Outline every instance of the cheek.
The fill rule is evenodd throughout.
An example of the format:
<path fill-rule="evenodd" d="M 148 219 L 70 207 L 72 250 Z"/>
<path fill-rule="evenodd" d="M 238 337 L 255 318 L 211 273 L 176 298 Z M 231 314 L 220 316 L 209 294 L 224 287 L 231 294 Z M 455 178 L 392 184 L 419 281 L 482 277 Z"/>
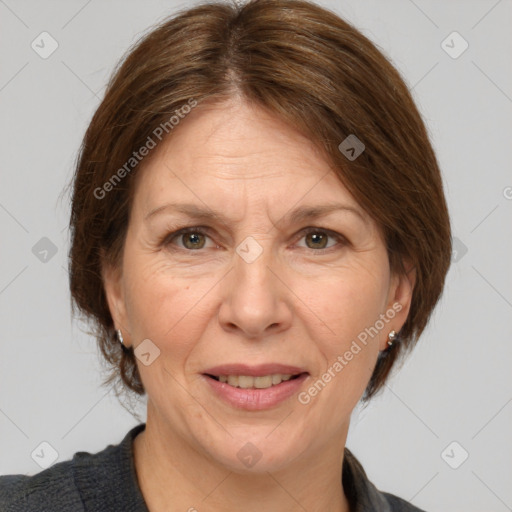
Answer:
<path fill-rule="evenodd" d="M 319 276 L 314 280 L 304 280 L 301 284 L 300 296 L 308 298 L 305 304 L 317 317 L 323 326 L 322 331 L 327 333 L 327 337 L 333 340 L 333 348 L 342 348 L 366 328 L 374 325 L 385 308 L 387 295 L 387 280 L 385 272 L 376 270 L 374 266 L 367 265 L 356 268 L 346 268 L 333 272 L 323 277 Z"/>
<path fill-rule="evenodd" d="M 371 331 L 385 309 L 386 290 L 379 279 L 364 273 L 352 274 L 347 273 L 343 279 L 332 279 L 324 288 L 325 294 L 314 293 L 315 287 L 311 287 L 308 292 L 315 300 L 313 311 L 317 312 L 326 329 L 321 329 L 328 334 L 321 336 L 311 334 L 311 339 L 317 340 L 317 347 L 322 355 L 322 373 L 315 378 L 307 393 L 322 395 L 318 402 L 322 409 L 335 411 L 333 415 L 338 416 L 338 421 L 342 421 L 349 414 L 362 395 L 373 372 L 378 354 L 381 337 L 386 333 Z M 327 390 L 325 394 L 318 391 L 324 389 L 324 385 Z"/>
<path fill-rule="evenodd" d="M 136 344 L 144 339 L 149 338 L 163 351 L 172 344 L 173 355 L 176 359 L 189 352 L 192 340 L 197 339 L 204 328 L 201 322 L 208 322 L 208 317 L 205 307 L 207 303 L 206 296 L 214 284 L 214 278 L 203 278 L 199 280 L 187 279 L 169 272 L 168 265 L 164 265 L 156 259 L 139 257 L 126 261 L 127 291 L 125 298 L 126 306 L 134 339 Z"/>

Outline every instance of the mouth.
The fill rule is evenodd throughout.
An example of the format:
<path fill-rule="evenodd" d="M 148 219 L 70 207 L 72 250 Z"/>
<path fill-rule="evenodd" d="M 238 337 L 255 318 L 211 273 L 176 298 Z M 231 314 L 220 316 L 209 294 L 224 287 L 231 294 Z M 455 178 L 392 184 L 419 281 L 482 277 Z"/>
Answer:
<path fill-rule="evenodd" d="M 209 392 L 234 408 L 249 411 L 261 411 L 276 408 L 300 392 L 308 378 L 310 373 L 299 367 L 277 364 L 269 364 L 254 366 L 235 364 L 233 365 L 224 365 L 206 370 L 202 376 Z"/>
<path fill-rule="evenodd" d="M 294 380 L 304 375 L 307 375 L 307 371 L 294 374 L 287 374 L 277 373 L 259 376 L 224 374 L 219 375 L 205 374 L 204 375 L 221 383 L 225 383 L 235 388 L 248 389 L 266 389 L 277 386 L 283 382 Z"/>
<path fill-rule="evenodd" d="M 203 374 L 203 376 L 218 383 L 217 386 L 227 386 L 243 390 L 264 390 L 272 388 L 280 388 L 286 385 L 291 386 L 293 381 L 299 379 L 304 380 L 309 374 L 304 367 L 294 366 L 277 363 L 270 363 L 255 365 L 250 365 L 236 363 L 232 364 L 225 364 L 209 368 Z"/>

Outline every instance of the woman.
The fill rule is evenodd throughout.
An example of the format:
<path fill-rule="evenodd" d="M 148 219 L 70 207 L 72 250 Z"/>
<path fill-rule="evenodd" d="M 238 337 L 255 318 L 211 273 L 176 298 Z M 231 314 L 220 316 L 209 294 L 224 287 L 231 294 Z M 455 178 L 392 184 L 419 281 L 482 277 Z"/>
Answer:
<path fill-rule="evenodd" d="M 439 169 L 423 123 L 400 75 L 370 41 L 331 12 L 304 1 L 255 0 L 243 7 L 208 2 L 170 18 L 142 39 L 118 68 L 86 133 L 75 173 L 71 214 L 70 285 L 76 308 L 92 320 L 102 354 L 113 370 L 106 384 L 119 382 L 137 395 L 148 394 L 147 421 L 128 432 L 122 442 L 93 455 L 82 451 L 34 476 L 12 475 L 0 477 L 1 510 L 52 510 L 213 511 L 244 510 L 419 511 L 403 499 L 376 489 L 353 454 L 345 446 L 352 411 L 361 398 L 367 402 L 382 388 L 396 361 L 415 345 L 440 297 L 451 256 L 450 224 Z"/>

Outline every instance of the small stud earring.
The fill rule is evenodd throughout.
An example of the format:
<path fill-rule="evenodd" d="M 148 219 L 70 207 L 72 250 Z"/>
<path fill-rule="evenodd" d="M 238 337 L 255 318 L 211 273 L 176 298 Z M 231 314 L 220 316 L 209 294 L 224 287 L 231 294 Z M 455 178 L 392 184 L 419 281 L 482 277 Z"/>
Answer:
<path fill-rule="evenodd" d="M 124 340 L 120 329 L 117 329 L 116 331 L 118 339 L 121 344 L 124 344 Z"/>
<path fill-rule="evenodd" d="M 393 330 L 389 333 L 388 338 L 388 342 L 387 342 L 390 347 L 394 344 L 393 343 L 397 337 L 397 335 L 396 331 Z"/>

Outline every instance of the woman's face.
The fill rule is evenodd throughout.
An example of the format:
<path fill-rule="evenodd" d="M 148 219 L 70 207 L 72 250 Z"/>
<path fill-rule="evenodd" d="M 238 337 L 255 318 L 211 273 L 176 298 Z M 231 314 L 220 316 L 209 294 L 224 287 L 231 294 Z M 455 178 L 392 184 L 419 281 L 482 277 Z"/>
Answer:
<path fill-rule="evenodd" d="M 371 377 L 379 351 L 385 349 L 389 331 L 401 329 L 408 313 L 412 284 L 404 277 L 391 276 L 384 243 L 373 221 L 367 216 L 307 139 L 260 109 L 232 102 L 213 107 L 199 106 L 186 117 L 139 175 L 125 245 L 121 273 L 105 271 L 106 291 L 116 326 L 122 329 L 126 344 L 136 347 L 137 363 L 148 398 L 148 424 L 166 440 L 175 438 L 201 456 L 236 471 L 271 471 L 334 449 L 338 457 L 345 443 L 351 413 Z"/>

